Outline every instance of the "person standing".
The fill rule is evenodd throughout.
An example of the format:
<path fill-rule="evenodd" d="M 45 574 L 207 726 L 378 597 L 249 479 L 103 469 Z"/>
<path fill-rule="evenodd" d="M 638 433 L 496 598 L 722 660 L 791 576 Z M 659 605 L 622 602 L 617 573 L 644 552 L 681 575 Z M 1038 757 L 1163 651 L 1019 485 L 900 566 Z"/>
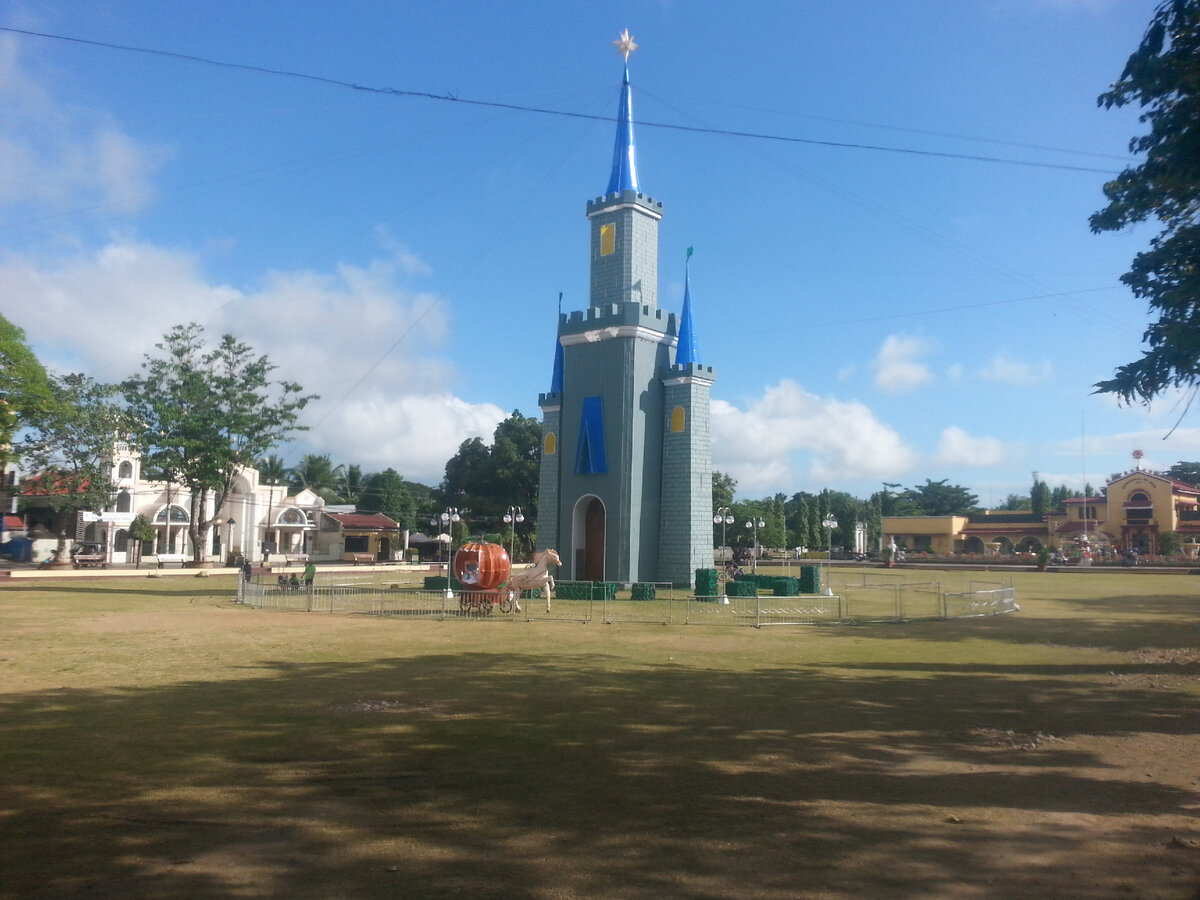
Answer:
<path fill-rule="evenodd" d="M 316 572 L 315 565 L 311 560 L 307 562 L 304 571 L 304 581 L 306 588 L 312 589 L 314 584 L 315 574 Z"/>

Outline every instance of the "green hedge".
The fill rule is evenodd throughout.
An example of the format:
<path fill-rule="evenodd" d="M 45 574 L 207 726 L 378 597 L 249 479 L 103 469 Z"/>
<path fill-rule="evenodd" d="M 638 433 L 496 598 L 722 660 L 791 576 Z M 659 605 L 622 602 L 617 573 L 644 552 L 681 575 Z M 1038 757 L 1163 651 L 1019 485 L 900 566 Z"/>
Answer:
<path fill-rule="evenodd" d="M 597 602 L 610 601 L 616 598 L 617 584 L 606 582 L 557 582 L 555 592 L 557 599 L 566 599 L 581 600 L 590 599 Z"/>
<path fill-rule="evenodd" d="M 729 596 L 742 597 L 757 597 L 757 586 L 753 580 L 743 579 L 738 580 L 731 580 L 726 583 L 726 593 Z"/>
<path fill-rule="evenodd" d="M 631 599 L 635 601 L 652 601 L 656 599 L 656 588 L 655 584 L 639 583 L 632 584 Z"/>
<path fill-rule="evenodd" d="M 800 594 L 816 594 L 820 593 L 820 570 L 818 566 L 805 565 L 801 567 L 800 586 Z"/>
<path fill-rule="evenodd" d="M 800 592 L 800 579 L 788 576 L 774 578 L 772 588 L 774 596 L 797 596 Z"/>
<path fill-rule="evenodd" d="M 555 594 L 558 600 L 578 600 L 589 599 L 590 595 L 590 582 L 556 582 Z"/>
<path fill-rule="evenodd" d="M 695 592 L 697 596 L 706 597 L 714 597 L 720 594 L 718 572 L 716 569 L 708 568 L 695 570 L 696 584 Z"/>

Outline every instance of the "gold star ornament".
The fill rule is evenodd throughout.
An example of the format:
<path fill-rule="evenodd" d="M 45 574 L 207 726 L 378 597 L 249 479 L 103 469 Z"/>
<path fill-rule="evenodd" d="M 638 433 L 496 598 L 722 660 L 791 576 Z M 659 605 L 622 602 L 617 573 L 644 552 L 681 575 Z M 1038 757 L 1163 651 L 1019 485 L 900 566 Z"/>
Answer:
<path fill-rule="evenodd" d="M 638 46 L 634 41 L 626 27 L 620 35 L 618 40 L 612 42 L 619 52 L 623 54 L 626 62 L 627 62 L 630 54 L 636 50 Z"/>

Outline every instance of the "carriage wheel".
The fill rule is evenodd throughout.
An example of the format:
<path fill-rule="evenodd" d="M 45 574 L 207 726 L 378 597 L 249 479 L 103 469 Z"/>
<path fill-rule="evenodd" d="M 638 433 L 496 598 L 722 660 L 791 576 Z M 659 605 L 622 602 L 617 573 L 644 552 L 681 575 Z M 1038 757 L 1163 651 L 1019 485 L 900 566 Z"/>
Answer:
<path fill-rule="evenodd" d="M 467 614 L 470 610 L 472 605 L 469 599 L 464 596 L 460 595 L 460 611 Z"/>
<path fill-rule="evenodd" d="M 485 597 L 479 601 L 479 611 L 482 616 L 489 616 L 492 612 L 493 604 L 489 598 Z"/>
<path fill-rule="evenodd" d="M 503 613 L 509 613 L 513 611 L 513 603 L 509 596 L 505 595 L 504 599 L 501 600 L 499 604 L 500 611 Z"/>

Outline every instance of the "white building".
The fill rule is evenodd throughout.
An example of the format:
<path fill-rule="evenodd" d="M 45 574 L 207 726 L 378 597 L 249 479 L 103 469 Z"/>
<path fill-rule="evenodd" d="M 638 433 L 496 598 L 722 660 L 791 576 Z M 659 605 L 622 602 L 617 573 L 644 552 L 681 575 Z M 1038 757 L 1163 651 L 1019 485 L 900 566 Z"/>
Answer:
<path fill-rule="evenodd" d="M 294 496 L 287 496 L 287 485 L 262 484 L 257 469 L 241 469 L 221 509 L 213 516 L 211 506 L 203 512 L 205 520 L 215 520 L 202 534 L 202 559 L 223 563 L 232 555 L 258 562 L 273 554 L 315 554 L 315 535 L 324 500 L 307 488 Z M 182 485 L 142 478 L 140 454 L 124 441 L 115 442 L 111 475 L 114 491 L 112 506 L 101 514 L 83 513 L 76 539 L 103 543 L 108 563 L 118 564 L 133 561 L 128 528 L 139 513 L 156 528 L 158 535 L 152 547 L 148 541 L 142 555 L 193 557 L 188 531 L 191 505 L 190 492 Z"/>

